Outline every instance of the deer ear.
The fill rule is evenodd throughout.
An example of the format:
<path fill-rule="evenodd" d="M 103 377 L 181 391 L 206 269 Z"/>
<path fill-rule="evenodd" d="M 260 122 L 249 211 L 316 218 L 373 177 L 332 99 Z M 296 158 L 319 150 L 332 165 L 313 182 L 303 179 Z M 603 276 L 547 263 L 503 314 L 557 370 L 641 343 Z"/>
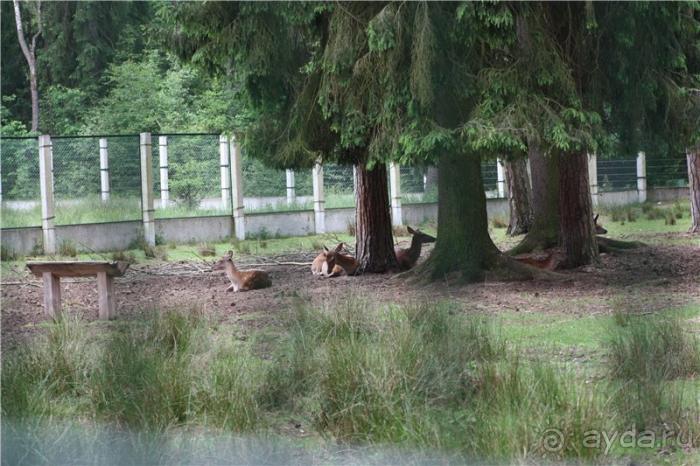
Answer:
<path fill-rule="evenodd" d="M 597 223 L 597 222 L 599 215 L 598 213 L 594 218 L 594 222 Z"/>
<path fill-rule="evenodd" d="M 412 233 L 412 235 L 416 233 L 415 229 L 414 231 L 410 226 L 407 226 L 407 230 L 411 235 Z"/>
<path fill-rule="evenodd" d="M 225 257 L 231 258 L 233 255 L 233 254 L 232 250 L 230 250 L 226 253 Z"/>
<path fill-rule="evenodd" d="M 341 243 L 337 245 L 335 249 L 335 252 L 341 252 L 343 248 L 343 243 Z"/>
<path fill-rule="evenodd" d="M 329 250 L 324 244 L 323 248 L 325 252 L 329 252 Z"/>

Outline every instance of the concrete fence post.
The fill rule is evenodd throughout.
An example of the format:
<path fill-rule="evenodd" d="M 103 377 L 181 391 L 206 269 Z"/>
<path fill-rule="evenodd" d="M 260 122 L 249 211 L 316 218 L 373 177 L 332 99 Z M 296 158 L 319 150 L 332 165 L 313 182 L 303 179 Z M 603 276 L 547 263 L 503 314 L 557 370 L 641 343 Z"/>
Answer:
<path fill-rule="evenodd" d="M 597 177 L 597 156 L 594 152 L 593 154 L 588 154 L 588 170 L 590 190 L 592 205 L 594 207 L 598 206 L 599 200 L 599 195 Z"/>
<path fill-rule="evenodd" d="M 312 169 L 312 179 L 314 204 L 315 224 L 315 234 L 321 234 L 326 232 L 325 225 L 325 202 L 323 176 L 323 167 L 319 159 Z"/>
<path fill-rule="evenodd" d="M 647 190 L 646 167 L 646 161 L 645 152 L 639 152 L 637 156 L 636 163 L 637 186 L 638 196 L 638 200 L 641 204 L 647 200 Z"/>
<path fill-rule="evenodd" d="M 355 198 L 357 194 L 357 165 L 353 165 L 353 194 Z"/>
<path fill-rule="evenodd" d="M 245 226 L 244 207 L 243 186 L 242 163 L 242 158 L 239 146 L 234 136 L 230 137 L 230 165 L 232 188 L 233 216 L 236 239 L 240 240 L 245 240 Z"/>
<path fill-rule="evenodd" d="M 142 193 L 142 218 L 145 243 L 151 246 L 155 246 L 155 225 L 154 206 L 153 183 L 152 148 L 152 142 L 151 133 L 140 133 L 140 140 L 141 181 Z"/>
<path fill-rule="evenodd" d="M 55 216 L 53 169 L 52 144 L 51 139 L 49 135 L 39 136 L 39 162 L 42 217 L 43 247 L 45 254 L 56 254 L 56 244 L 54 220 Z"/>
<path fill-rule="evenodd" d="M 504 161 L 499 158 L 496 160 L 497 176 L 497 188 L 498 198 L 506 198 L 506 185 L 505 178 Z"/>
<path fill-rule="evenodd" d="M 169 173 L 168 150 L 168 140 L 167 136 L 159 136 L 159 165 L 160 187 L 160 208 L 166 208 L 169 204 Z"/>
<path fill-rule="evenodd" d="M 391 207 L 392 221 L 392 225 L 399 226 L 403 224 L 402 219 L 402 214 L 400 180 L 400 165 L 394 162 L 390 162 L 389 166 L 390 188 Z"/>
<path fill-rule="evenodd" d="M 231 204 L 231 181 L 230 158 L 230 148 L 228 135 L 220 135 L 219 138 L 220 166 L 220 179 L 221 189 L 222 209 L 228 209 Z"/>
<path fill-rule="evenodd" d="M 292 205 L 296 201 L 295 178 L 294 170 L 288 169 L 286 171 L 286 196 L 288 205 Z"/>
<path fill-rule="evenodd" d="M 108 143 L 106 138 L 100 138 L 99 141 L 100 169 L 101 191 L 101 200 L 106 203 L 110 198 L 110 177 L 109 170 L 108 147 Z"/>

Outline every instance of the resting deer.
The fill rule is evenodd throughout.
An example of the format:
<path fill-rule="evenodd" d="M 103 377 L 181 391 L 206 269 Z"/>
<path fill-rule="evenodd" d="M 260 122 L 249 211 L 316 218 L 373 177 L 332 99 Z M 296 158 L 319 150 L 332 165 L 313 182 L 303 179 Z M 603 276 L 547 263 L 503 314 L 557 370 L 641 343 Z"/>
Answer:
<path fill-rule="evenodd" d="M 259 270 L 243 271 L 238 270 L 232 260 L 233 251 L 229 251 L 211 268 L 214 270 L 225 270 L 227 276 L 231 282 L 231 284 L 226 291 L 234 291 L 234 292 L 265 288 L 271 286 L 271 281 L 266 271 Z"/>
<path fill-rule="evenodd" d="M 324 245 L 324 252 L 326 256 L 326 270 L 330 271 L 326 276 L 333 277 L 340 275 L 343 271 L 348 275 L 355 275 L 360 265 L 358 261 L 353 256 L 342 254 L 341 252 L 343 248 L 343 243 L 339 243 L 334 250 L 328 250 Z"/>
<path fill-rule="evenodd" d="M 607 232 L 607 230 L 602 226 L 598 224 L 599 213 L 594 217 L 595 234 L 606 234 Z"/>
<path fill-rule="evenodd" d="M 422 244 L 435 242 L 437 239 L 418 230 L 414 230 L 410 227 L 407 227 L 408 232 L 412 235 L 412 239 L 410 247 L 406 249 L 396 247 L 395 250 L 396 257 L 400 270 L 407 270 L 413 267 L 416 263 L 421 254 Z"/>

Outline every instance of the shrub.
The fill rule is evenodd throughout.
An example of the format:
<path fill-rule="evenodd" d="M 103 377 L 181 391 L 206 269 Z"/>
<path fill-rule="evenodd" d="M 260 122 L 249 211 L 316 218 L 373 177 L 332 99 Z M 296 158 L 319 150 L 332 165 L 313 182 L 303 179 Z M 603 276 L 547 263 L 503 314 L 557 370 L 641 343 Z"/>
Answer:
<path fill-rule="evenodd" d="M 500 229 L 507 228 L 508 224 L 507 222 L 500 217 L 496 217 L 494 218 L 493 218 L 491 223 L 494 228 Z"/>
<path fill-rule="evenodd" d="M 77 257 L 77 249 L 75 245 L 72 241 L 68 240 L 63 240 L 59 245 L 58 251 L 59 255 L 63 256 L 72 257 Z"/>
<path fill-rule="evenodd" d="M 111 257 L 113 261 L 121 261 L 131 263 L 136 263 L 136 258 L 132 251 L 116 251 L 112 253 Z"/>
<path fill-rule="evenodd" d="M 13 261 L 18 260 L 20 256 L 13 250 L 3 245 L 0 245 L 0 260 L 4 262 L 9 261 Z"/>

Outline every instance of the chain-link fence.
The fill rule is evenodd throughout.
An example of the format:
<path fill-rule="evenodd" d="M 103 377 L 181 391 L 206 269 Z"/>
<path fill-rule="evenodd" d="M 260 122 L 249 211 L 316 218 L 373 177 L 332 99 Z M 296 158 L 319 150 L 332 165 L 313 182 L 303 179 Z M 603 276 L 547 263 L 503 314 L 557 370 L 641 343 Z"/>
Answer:
<path fill-rule="evenodd" d="M 596 162 L 597 164 L 597 176 L 598 192 L 604 192 L 630 190 L 634 190 L 637 186 L 636 159 L 602 159 L 598 158 Z"/>
<path fill-rule="evenodd" d="M 137 220 L 141 218 L 139 138 L 135 135 L 103 138 L 107 143 L 101 148 L 101 137 L 52 137 L 55 212 L 55 225 L 62 225 Z M 101 151 L 106 151 L 107 163 L 104 167 L 101 163 Z M 107 183 L 103 184 L 102 177 L 103 171 L 107 173 Z"/>
<path fill-rule="evenodd" d="M 481 162 L 481 172 L 484 189 L 488 198 L 494 198 L 498 197 L 498 179 L 497 160 L 486 160 Z"/>
<path fill-rule="evenodd" d="M 41 208 L 39 174 L 38 139 L 34 137 L 29 138 L 10 137 L 1 137 L 0 142 L 0 172 L 2 180 L 2 201 L 1 206 L 2 228 L 41 226 Z"/>
<path fill-rule="evenodd" d="M 646 161 L 647 165 L 647 183 L 649 188 L 662 187 L 688 187 L 688 182 L 687 159 L 685 154 L 677 154 L 663 158 L 655 158 L 647 157 Z"/>
<path fill-rule="evenodd" d="M 294 207 L 287 204 L 286 179 L 286 174 L 285 170 L 270 168 L 260 161 L 249 156 L 244 152 L 242 156 L 243 189 L 244 197 L 244 204 L 247 211 L 252 212 L 265 212 L 287 210 Z"/>
<path fill-rule="evenodd" d="M 354 174 L 353 167 L 349 165 L 323 164 L 323 178 L 325 197 L 325 208 L 343 208 L 355 206 L 354 187 Z"/>
<path fill-rule="evenodd" d="M 162 134 L 152 136 L 153 180 L 155 218 L 170 218 L 227 215 L 231 214 L 231 195 L 229 189 L 222 189 L 220 151 L 219 134 Z M 230 169 L 226 168 L 228 180 L 230 177 Z M 164 182 L 167 176 L 167 190 Z"/>

